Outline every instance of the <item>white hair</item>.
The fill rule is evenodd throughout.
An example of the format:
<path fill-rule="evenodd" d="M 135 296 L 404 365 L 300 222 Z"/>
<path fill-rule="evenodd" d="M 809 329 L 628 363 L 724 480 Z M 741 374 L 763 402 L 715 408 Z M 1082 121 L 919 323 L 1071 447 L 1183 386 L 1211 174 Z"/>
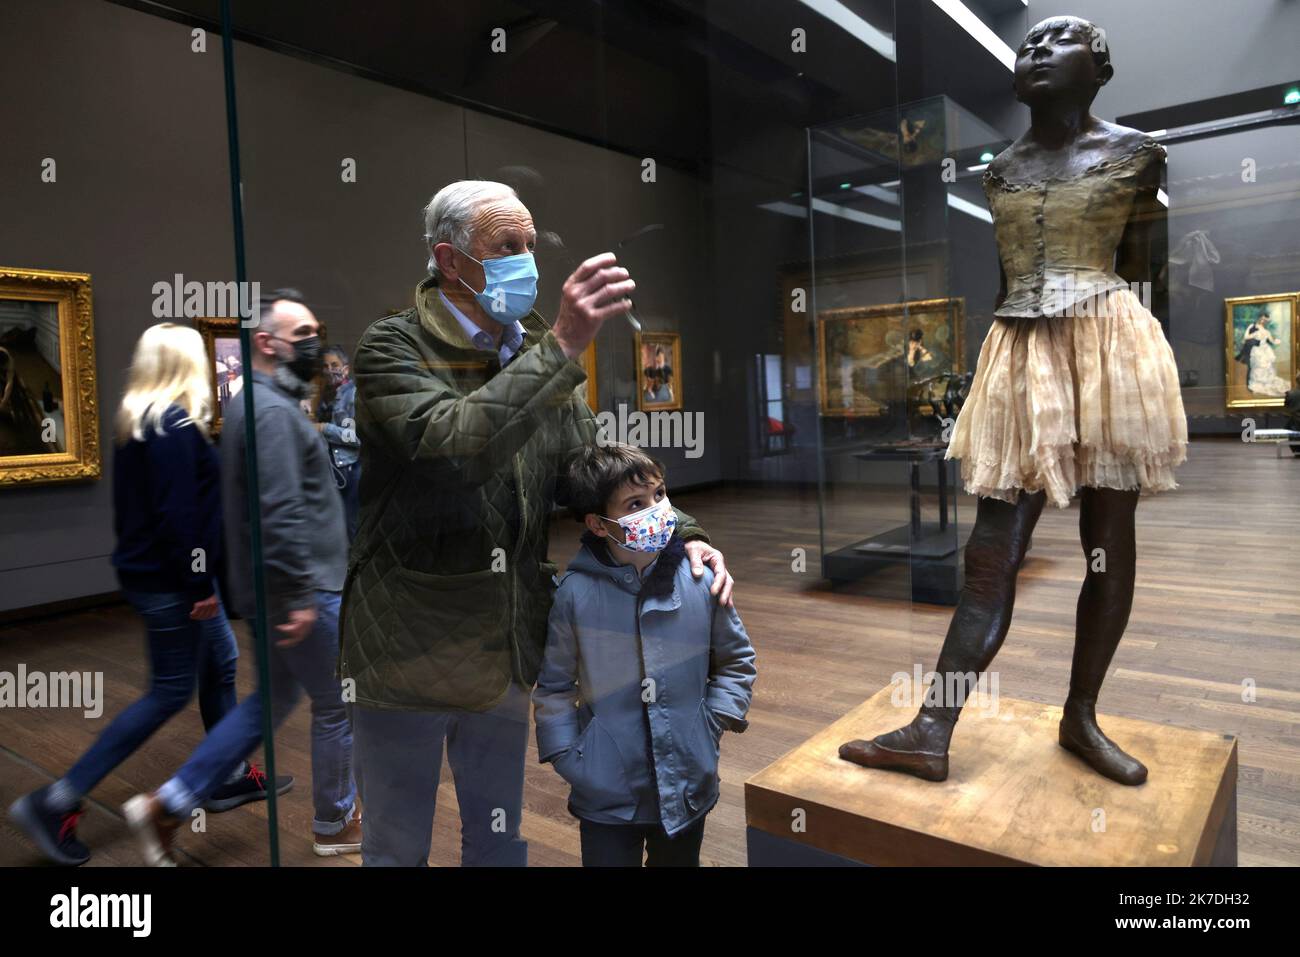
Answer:
<path fill-rule="evenodd" d="M 424 237 L 429 250 L 428 270 L 431 276 L 442 278 L 432 251 L 436 244 L 444 242 L 460 247 L 463 252 L 470 243 L 470 221 L 482 204 L 503 199 L 518 199 L 515 189 L 499 182 L 474 180 L 452 182 L 437 192 L 424 209 L 425 225 Z"/>

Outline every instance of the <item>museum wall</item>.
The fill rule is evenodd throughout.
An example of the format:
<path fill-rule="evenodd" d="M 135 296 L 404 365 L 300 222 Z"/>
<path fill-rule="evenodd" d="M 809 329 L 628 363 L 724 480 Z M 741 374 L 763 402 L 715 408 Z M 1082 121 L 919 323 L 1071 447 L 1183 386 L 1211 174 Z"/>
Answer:
<path fill-rule="evenodd" d="M 1225 299 L 1300 291 L 1300 163 L 1300 137 L 1295 126 L 1282 125 L 1173 144 L 1169 150 L 1168 178 L 1170 185 L 1169 241 L 1171 250 L 1204 259 L 1205 274 L 1193 274 L 1190 262 L 1170 267 L 1170 339 L 1183 375 L 1196 383 L 1183 391 L 1191 432 L 1236 432 L 1244 414 L 1253 418 L 1260 427 L 1282 427 L 1287 416 L 1282 409 L 1225 411 Z M 1255 176 L 1243 182 L 1242 161 L 1253 163 Z"/>
<path fill-rule="evenodd" d="M 152 323 L 153 284 L 180 273 L 188 279 L 219 282 L 233 278 L 233 243 L 220 40 L 212 34 L 205 54 L 190 52 L 190 27 L 96 0 L 10 0 L 0 41 L 0 80 L 8 91 L 9 129 L 27 131 L 0 144 L 0 181 L 5 183 L 6 215 L 0 229 L 0 265 L 86 272 L 93 275 L 102 473 L 98 482 L 4 488 L 0 508 L 7 546 L 0 558 L 0 611 L 114 591 L 110 424 L 137 336 Z M 692 292 L 708 273 L 703 200 L 698 180 L 661 166 L 655 184 L 642 183 L 639 159 L 454 106 L 240 42 L 235 48 L 244 190 L 248 278 L 270 288 L 289 284 L 305 292 L 332 337 L 350 351 L 368 322 L 410 302 L 413 288 L 426 275 L 421 208 L 438 187 L 457 177 L 494 175 L 507 167 L 532 167 L 519 175 L 525 201 L 541 200 L 537 226 L 562 238 L 567 249 L 541 256 L 540 311 L 553 319 L 567 255 L 590 256 L 652 221 L 665 223 L 665 239 L 635 246 L 639 308 L 646 331 L 708 327 L 708 310 Z M 600 404 L 635 403 L 631 330 L 612 322 L 598 338 Z M 688 410 L 708 411 L 719 385 L 711 340 L 684 339 L 682 372 Z M 677 488 L 716 480 L 719 454 L 706 430 L 703 456 L 686 458 L 684 449 L 659 450 Z M 56 159 L 56 182 L 41 183 L 41 160 Z M 341 180 L 343 158 L 357 160 L 356 183 Z M 38 82 L 56 71 L 59 83 Z"/>
<path fill-rule="evenodd" d="M 137 335 L 151 323 L 152 285 L 177 273 L 204 280 L 230 277 L 233 247 L 220 53 L 191 54 L 186 31 L 177 24 L 90 0 L 13 0 L 4 6 L 5 29 L 0 33 L 0 87 L 6 91 L 6 135 L 0 146 L 0 183 L 4 184 L 5 215 L 0 223 L 0 265 L 91 273 L 94 293 L 102 477 L 99 481 L 47 486 L 9 486 L 0 491 L 0 518 L 5 546 L 0 552 L 0 611 L 115 590 L 117 586 L 108 559 L 113 546 L 110 440 L 113 414 Z M 42 183 L 42 160 L 54 159 L 55 182 Z"/>

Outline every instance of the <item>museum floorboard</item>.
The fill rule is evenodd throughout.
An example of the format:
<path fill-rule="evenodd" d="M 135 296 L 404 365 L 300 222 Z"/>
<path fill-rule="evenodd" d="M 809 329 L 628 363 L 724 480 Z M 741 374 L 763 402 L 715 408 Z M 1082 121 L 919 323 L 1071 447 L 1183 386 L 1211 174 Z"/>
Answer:
<path fill-rule="evenodd" d="M 1275 458 L 1274 448 L 1215 439 L 1193 443 L 1178 491 L 1145 499 L 1138 509 L 1140 562 L 1135 606 L 1098 710 L 1239 736 L 1239 858 L 1242 865 L 1300 865 L 1300 607 L 1293 588 L 1300 577 L 1300 460 Z M 723 738 L 721 801 L 709 819 L 702 853 L 706 865 L 745 864 L 744 781 L 888 683 L 894 672 L 931 668 L 952 610 L 831 592 L 817 577 L 818 512 L 815 491 L 733 486 L 677 496 L 675 501 L 711 530 L 738 580 L 738 607 L 758 651 L 759 675 L 749 731 Z M 101 670 L 105 673 L 105 717 L 92 721 L 69 709 L 0 710 L 0 805 L 60 774 L 147 679 L 139 623 L 127 606 L 117 605 L 0 627 L 0 669 Z M 1025 700 L 1060 703 L 1068 683 L 1076 593 L 1083 569 L 1074 511 L 1046 511 L 1022 575 L 1015 618 L 998 662 L 1001 692 Z M 187 754 L 202 733 L 195 703 L 94 791 L 79 831 L 95 853 L 91 865 L 132 864 L 140 860 L 117 810 L 130 794 L 157 786 Z M 579 830 L 565 810 L 565 786 L 530 746 L 523 826 L 533 865 L 577 865 Z M 302 703 L 276 737 L 278 770 L 298 777 L 296 789 L 280 800 L 280 842 L 285 864 L 358 865 L 360 858 L 316 859 L 311 852 L 307 705 Z M 224 866 L 267 862 L 265 805 L 209 817 L 207 833 L 183 835 L 180 846 L 193 864 Z M 452 775 L 444 768 L 430 864 L 453 867 L 459 858 L 458 823 Z M 855 520 L 854 534 L 898 514 L 883 513 L 877 495 L 856 504 L 841 494 L 835 514 Z M 35 853 L 0 817 L 0 866 L 34 863 Z M 556 522 L 551 553 L 564 564 L 575 548 L 579 527 L 567 519 Z M 252 651 L 241 623 L 240 696 L 253 688 Z M 811 558 L 807 573 L 791 572 L 791 549 L 803 547 Z M 1243 682 L 1254 682 L 1256 701 L 1243 701 Z M 962 500 L 961 522 L 972 519 L 971 502 Z"/>

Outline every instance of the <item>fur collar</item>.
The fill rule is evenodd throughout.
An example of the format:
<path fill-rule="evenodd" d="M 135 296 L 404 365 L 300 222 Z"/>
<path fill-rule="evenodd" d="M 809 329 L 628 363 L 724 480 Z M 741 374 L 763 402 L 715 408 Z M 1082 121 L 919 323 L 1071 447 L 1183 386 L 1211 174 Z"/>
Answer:
<path fill-rule="evenodd" d="M 679 565 L 686 557 L 685 542 L 675 533 L 667 545 L 659 554 L 658 560 L 648 576 L 642 580 L 639 593 L 639 597 L 666 597 L 672 594 L 675 577 Z M 601 563 L 610 566 L 624 564 L 614 560 L 604 538 L 587 531 L 582 534 L 582 541 L 592 552 Z"/>

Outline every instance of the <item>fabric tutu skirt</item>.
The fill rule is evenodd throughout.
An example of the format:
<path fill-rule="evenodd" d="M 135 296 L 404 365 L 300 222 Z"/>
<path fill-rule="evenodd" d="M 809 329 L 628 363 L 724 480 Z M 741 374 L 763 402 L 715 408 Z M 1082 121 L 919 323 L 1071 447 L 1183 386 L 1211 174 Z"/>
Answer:
<path fill-rule="evenodd" d="M 1045 491 L 1051 504 L 1065 508 L 1080 486 L 1126 490 L 1164 491 L 1175 488 L 1174 468 L 1186 459 L 1187 426 L 1173 353 L 1157 320 L 1130 290 L 1122 289 L 1105 296 L 1096 316 L 997 318 L 984 341 L 969 394 L 956 421 L 946 457 L 959 459 L 967 492 L 1015 503 L 1020 491 Z"/>

